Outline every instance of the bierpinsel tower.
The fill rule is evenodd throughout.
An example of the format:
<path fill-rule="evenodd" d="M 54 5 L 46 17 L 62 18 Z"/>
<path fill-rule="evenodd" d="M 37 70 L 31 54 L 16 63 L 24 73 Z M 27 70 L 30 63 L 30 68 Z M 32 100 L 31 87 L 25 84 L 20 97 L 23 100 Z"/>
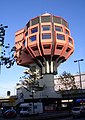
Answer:
<path fill-rule="evenodd" d="M 44 79 L 48 81 L 49 85 L 48 84 L 48 89 L 51 89 L 51 81 L 54 81 L 50 78 L 54 75 L 52 74 L 56 73 L 56 71 L 59 65 L 64 62 L 71 56 L 74 51 L 74 41 L 72 37 L 70 32 L 68 23 L 61 17 L 57 16 L 47 13 L 46 13 L 29 20 L 28 22 L 24 28 L 20 30 L 15 33 L 15 46 L 16 48 L 15 57 L 17 64 L 23 66 L 28 67 L 34 65 L 38 66 L 42 73 L 43 74 L 47 75 L 48 76 Z M 43 83 L 44 81 L 44 80 L 42 81 Z M 51 77 L 49 77 L 50 75 Z"/>

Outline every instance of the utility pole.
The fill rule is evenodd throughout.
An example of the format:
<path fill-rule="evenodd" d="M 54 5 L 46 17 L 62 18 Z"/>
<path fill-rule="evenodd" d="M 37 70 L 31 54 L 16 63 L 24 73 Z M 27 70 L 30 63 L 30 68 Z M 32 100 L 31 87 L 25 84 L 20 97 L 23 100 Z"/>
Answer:
<path fill-rule="evenodd" d="M 82 93 L 82 84 L 81 77 L 81 73 L 80 62 L 83 61 L 84 61 L 84 59 L 81 59 L 73 61 L 76 63 L 77 61 L 78 65 L 79 73 L 80 80 L 80 84 L 81 96 L 83 100 Z"/>
<path fill-rule="evenodd" d="M 84 59 L 79 59 L 81 60 L 76 60 L 73 62 L 78 62 L 78 66 L 80 79 L 80 89 L 82 89 L 82 86 L 81 75 L 80 62 L 80 61 L 84 61 Z"/>

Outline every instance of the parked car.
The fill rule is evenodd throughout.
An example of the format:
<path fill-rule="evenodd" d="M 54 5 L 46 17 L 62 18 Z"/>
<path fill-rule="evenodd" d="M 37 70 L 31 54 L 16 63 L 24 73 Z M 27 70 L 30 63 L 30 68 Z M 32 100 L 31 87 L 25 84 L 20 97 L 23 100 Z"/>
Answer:
<path fill-rule="evenodd" d="M 73 117 L 77 117 L 82 115 L 83 113 L 83 111 L 81 111 L 85 108 L 81 106 L 79 107 L 73 107 L 72 112 Z"/>
<path fill-rule="evenodd" d="M 82 117 L 85 116 L 85 107 L 81 109 L 80 114 Z"/>
<path fill-rule="evenodd" d="M 2 109 L 2 113 L 3 113 L 8 110 L 11 109 L 12 109 L 12 108 L 8 106 L 4 106 Z"/>
<path fill-rule="evenodd" d="M 13 109 L 9 109 L 7 110 L 3 113 L 3 117 L 6 118 L 13 118 L 17 116 L 17 114 L 15 110 Z"/>

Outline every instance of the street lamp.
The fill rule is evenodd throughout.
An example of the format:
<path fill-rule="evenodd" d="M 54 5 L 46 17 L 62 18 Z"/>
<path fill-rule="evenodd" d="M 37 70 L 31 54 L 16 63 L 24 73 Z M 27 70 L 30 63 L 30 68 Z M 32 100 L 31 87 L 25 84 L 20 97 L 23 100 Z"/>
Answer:
<path fill-rule="evenodd" d="M 78 66 L 80 79 L 80 88 L 82 91 L 82 87 L 81 76 L 81 72 L 80 65 L 80 61 L 84 61 L 84 59 L 78 59 L 80 60 L 76 60 L 73 62 L 78 62 Z"/>

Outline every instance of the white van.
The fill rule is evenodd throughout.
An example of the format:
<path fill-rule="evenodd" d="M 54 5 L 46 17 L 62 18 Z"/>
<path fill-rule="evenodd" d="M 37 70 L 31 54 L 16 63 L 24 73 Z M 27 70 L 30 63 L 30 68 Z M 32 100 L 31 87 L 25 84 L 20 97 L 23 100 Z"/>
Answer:
<path fill-rule="evenodd" d="M 20 111 L 20 116 L 30 115 L 35 114 L 43 113 L 43 106 L 41 102 L 36 102 L 38 103 L 22 103 L 20 106 L 21 110 Z"/>

